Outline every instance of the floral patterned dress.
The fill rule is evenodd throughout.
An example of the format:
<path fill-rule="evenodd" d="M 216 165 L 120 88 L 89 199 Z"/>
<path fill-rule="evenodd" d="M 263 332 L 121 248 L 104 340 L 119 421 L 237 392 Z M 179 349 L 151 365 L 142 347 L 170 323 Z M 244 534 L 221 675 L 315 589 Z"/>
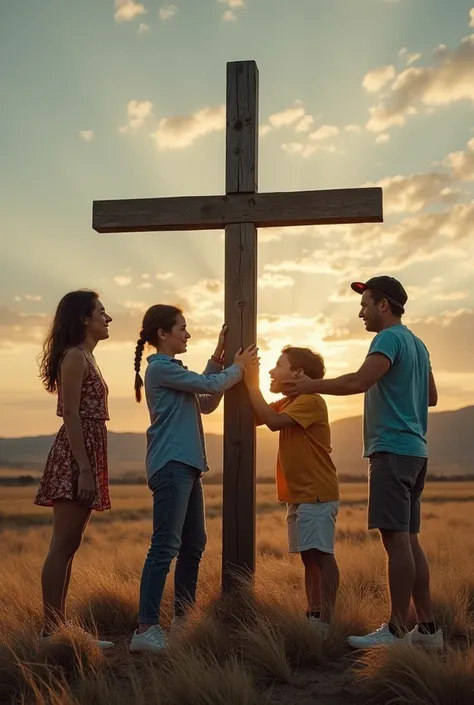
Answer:
<path fill-rule="evenodd" d="M 84 352 L 88 365 L 88 371 L 83 381 L 79 411 L 86 449 L 96 481 L 96 494 L 91 508 L 97 511 L 109 510 L 111 506 L 109 492 L 107 450 L 107 431 L 105 422 L 109 419 L 107 400 L 108 396 L 108 388 L 100 372 Z M 35 498 L 34 503 L 41 506 L 52 506 L 54 500 L 61 499 L 74 501 L 76 496 L 79 468 L 71 450 L 64 423 L 57 433 L 47 459 L 44 473 Z M 58 396 L 57 415 L 63 417 L 63 402 L 61 388 L 58 384 Z"/>

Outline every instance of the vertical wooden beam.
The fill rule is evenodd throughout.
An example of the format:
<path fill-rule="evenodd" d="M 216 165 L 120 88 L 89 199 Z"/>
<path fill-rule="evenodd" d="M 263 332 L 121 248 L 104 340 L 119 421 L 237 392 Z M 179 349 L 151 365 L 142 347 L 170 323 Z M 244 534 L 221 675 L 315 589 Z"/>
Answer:
<path fill-rule="evenodd" d="M 227 96 L 226 119 L 226 193 L 256 193 L 258 189 L 258 116 L 258 69 L 255 61 L 227 63 Z"/>
<path fill-rule="evenodd" d="M 240 384 L 227 392 L 224 398 L 223 524 L 223 555 L 222 559 L 223 591 L 227 593 L 234 590 L 241 575 L 252 576 L 255 570 L 255 526 L 256 496 L 255 485 L 256 439 L 254 414 L 245 386 Z M 258 70 L 255 62 L 234 62 L 227 66 L 226 193 L 257 193 L 258 87 Z M 254 224 L 236 224 L 225 227 L 225 320 L 229 328 L 226 344 L 226 366 L 231 364 L 237 349 L 255 342 L 257 314 L 257 232 Z"/>

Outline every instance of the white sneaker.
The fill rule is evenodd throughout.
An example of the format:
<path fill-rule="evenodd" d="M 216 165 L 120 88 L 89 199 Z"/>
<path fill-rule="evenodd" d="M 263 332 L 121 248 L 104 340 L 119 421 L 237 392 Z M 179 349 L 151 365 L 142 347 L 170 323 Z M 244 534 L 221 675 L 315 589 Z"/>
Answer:
<path fill-rule="evenodd" d="M 402 638 L 397 638 L 390 630 L 388 624 L 382 624 L 381 627 L 372 633 L 364 636 L 349 636 L 347 639 L 347 643 L 352 647 L 356 649 L 368 649 L 380 646 L 390 646 L 398 644 L 409 644 L 410 642 L 409 633 Z"/>
<path fill-rule="evenodd" d="M 94 642 L 97 647 L 102 650 L 106 650 L 114 648 L 115 644 L 113 642 L 105 640 L 97 639 L 91 634 L 87 632 L 82 628 L 74 625 L 75 630 L 80 632 L 84 635 L 90 640 Z M 43 630 L 40 635 L 40 640 L 46 641 L 51 638 L 51 634 L 45 634 Z"/>
<path fill-rule="evenodd" d="M 134 653 L 143 652 L 157 652 L 167 648 L 167 638 L 165 633 L 159 625 L 153 625 L 146 631 L 140 634 L 136 631 L 134 632 L 130 646 L 130 652 Z"/>
<path fill-rule="evenodd" d="M 323 639 L 327 639 L 329 632 L 329 628 L 330 628 L 328 623 L 324 622 L 319 618 L 313 617 L 309 617 L 308 622 L 310 627 L 315 634 L 319 635 Z"/>
<path fill-rule="evenodd" d="M 420 646 L 428 650 L 441 651 L 444 647 L 444 639 L 442 630 L 438 629 L 434 634 L 425 633 L 420 631 L 419 625 L 416 625 L 414 629 L 409 634 L 410 641 L 413 645 Z"/>

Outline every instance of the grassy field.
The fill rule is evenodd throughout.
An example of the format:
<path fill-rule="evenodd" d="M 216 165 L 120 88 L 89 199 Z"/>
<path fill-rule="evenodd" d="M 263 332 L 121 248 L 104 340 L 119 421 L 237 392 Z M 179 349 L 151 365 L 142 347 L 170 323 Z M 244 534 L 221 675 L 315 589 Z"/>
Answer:
<path fill-rule="evenodd" d="M 468 705 L 474 698 L 474 483 L 433 483 L 426 488 L 422 539 L 432 567 L 432 586 L 438 620 L 444 629 L 449 645 L 444 655 L 430 655 L 411 647 L 362 655 L 349 652 L 344 637 L 378 626 L 387 616 L 383 553 L 376 533 L 366 533 L 366 486 L 359 484 L 342 484 L 342 503 L 338 522 L 337 553 L 342 579 L 336 621 L 329 640 L 322 644 L 305 623 L 301 564 L 298 558 L 287 556 L 285 511 L 275 503 L 273 486 L 258 486 L 258 563 L 255 592 L 222 602 L 219 596 L 221 519 L 221 487 L 206 487 L 209 544 L 202 565 L 198 605 L 184 638 L 160 656 L 129 656 L 126 644 L 135 626 L 139 577 L 150 536 L 151 500 L 146 486 L 113 486 L 113 511 L 94 516 L 75 564 L 70 596 L 70 615 L 84 625 L 116 640 L 117 648 L 106 654 L 99 653 L 71 626 L 46 645 L 36 638 L 41 626 L 39 577 L 51 530 L 51 511 L 32 505 L 33 488 L 0 488 L 0 631 L 0 702 L 44 705 L 269 705 L 274 703 L 408 705 Z M 165 627 L 171 619 L 171 590 L 166 591 L 163 615 Z"/>

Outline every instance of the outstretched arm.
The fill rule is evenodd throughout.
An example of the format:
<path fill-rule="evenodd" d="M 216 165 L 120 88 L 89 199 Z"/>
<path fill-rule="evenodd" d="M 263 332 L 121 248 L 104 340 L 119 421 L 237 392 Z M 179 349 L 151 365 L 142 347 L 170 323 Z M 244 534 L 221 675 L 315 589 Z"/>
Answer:
<path fill-rule="evenodd" d="M 211 394 L 198 394 L 198 401 L 200 409 L 203 414 L 209 414 L 217 409 L 223 396 L 223 391 Z M 214 356 L 209 360 L 203 373 L 203 375 L 219 374 L 223 371 L 223 366 L 216 361 L 217 357 L 214 353 Z"/>
<path fill-rule="evenodd" d="M 194 394 L 211 394 L 222 393 L 236 384 L 242 379 L 243 371 L 241 366 L 234 364 L 219 373 L 207 375 L 190 371 L 173 360 L 159 360 L 151 362 L 147 371 L 147 381 L 151 388 L 155 386 L 163 386 Z"/>
<path fill-rule="evenodd" d="M 381 353 L 372 353 L 366 359 L 363 364 L 357 372 L 348 374 L 332 379 L 326 379 L 314 380 L 304 376 L 292 381 L 284 382 L 282 385 L 284 393 L 290 396 L 295 396 L 301 394 L 315 393 L 341 396 L 358 394 L 365 392 L 387 373 L 391 366 L 391 361 L 387 356 Z"/>

